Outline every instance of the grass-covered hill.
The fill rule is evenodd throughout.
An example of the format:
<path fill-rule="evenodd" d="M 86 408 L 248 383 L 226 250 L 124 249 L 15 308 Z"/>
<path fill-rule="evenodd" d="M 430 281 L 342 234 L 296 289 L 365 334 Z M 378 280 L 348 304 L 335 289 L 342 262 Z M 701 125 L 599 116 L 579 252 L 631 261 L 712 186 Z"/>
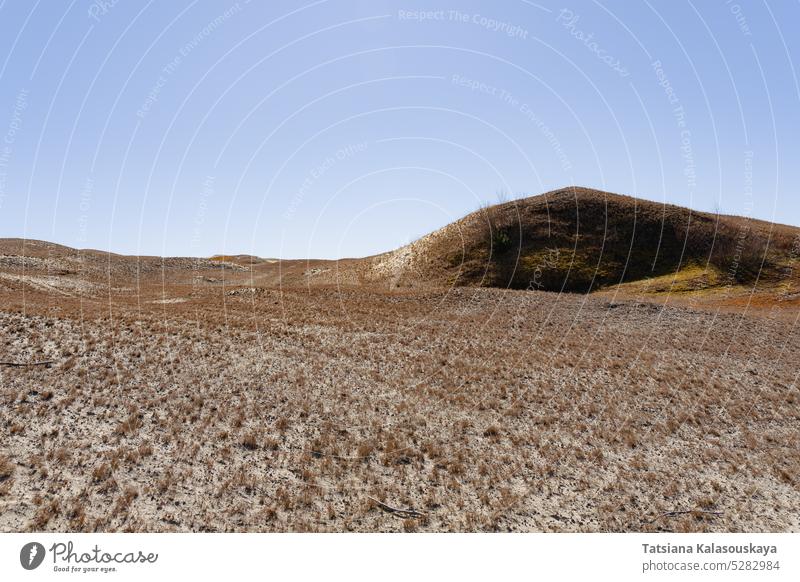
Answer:
<path fill-rule="evenodd" d="M 677 282 L 708 288 L 759 283 L 777 285 L 790 274 L 799 249 L 800 229 L 745 218 L 697 212 L 689 209 L 590 189 L 573 187 L 483 208 L 407 246 L 373 259 L 372 277 L 387 278 L 397 286 L 425 283 L 581 292 L 599 289 L 620 283 L 668 277 Z"/>

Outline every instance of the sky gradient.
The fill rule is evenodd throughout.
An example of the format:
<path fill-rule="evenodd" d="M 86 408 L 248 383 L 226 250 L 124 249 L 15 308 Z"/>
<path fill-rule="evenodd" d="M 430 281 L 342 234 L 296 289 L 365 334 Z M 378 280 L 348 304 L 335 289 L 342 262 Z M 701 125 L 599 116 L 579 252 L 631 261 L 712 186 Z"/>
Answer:
<path fill-rule="evenodd" d="M 210 256 L 221 252 L 284 258 L 363 256 L 393 249 L 497 199 L 497 192 L 519 197 L 576 184 L 692 207 L 799 225 L 800 91 L 795 63 L 800 44 L 794 29 L 800 20 L 799 2 L 630 2 L 426 1 L 343 0 L 246 2 L 43 1 L 0 0 L 0 236 L 38 239 L 129 254 Z"/>

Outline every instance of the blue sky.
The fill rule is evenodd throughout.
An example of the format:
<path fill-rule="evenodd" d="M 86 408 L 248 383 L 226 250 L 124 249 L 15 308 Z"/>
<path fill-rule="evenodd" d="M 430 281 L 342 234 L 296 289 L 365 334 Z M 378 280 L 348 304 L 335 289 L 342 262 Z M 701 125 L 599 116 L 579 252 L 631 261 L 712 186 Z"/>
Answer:
<path fill-rule="evenodd" d="M 498 190 L 517 197 L 577 184 L 689 206 L 799 225 L 800 91 L 795 63 L 800 47 L 794 28 L 800 20 L 800 2 L 694 1 L 597 2 L 320 0 L 316 1 L 224 2 L 64 1 L 0 0 L 0 236 L 43 239 L 78 247 L 136 254 L 204 256 L 223 252 L 287 258 L 363 256 L 395 248 L 496 199 Z"/>

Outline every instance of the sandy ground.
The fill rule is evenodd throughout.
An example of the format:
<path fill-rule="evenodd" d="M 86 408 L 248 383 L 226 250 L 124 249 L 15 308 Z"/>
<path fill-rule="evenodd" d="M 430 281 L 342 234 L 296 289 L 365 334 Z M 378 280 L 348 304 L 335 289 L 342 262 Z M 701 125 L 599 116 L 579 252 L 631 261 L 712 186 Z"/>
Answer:
<path fill-rule="evenodd" d="M 649 299 L 603 293 L 589 296 L 470 288 L 406 291 L 353 288 L 268 287 L 256 269 L 177 260 L 127 262 L 96 256 L 68 260 L 49 248 L 48 259 L 22 261 L 7 250 L 0 279 L 0 361 L 28 366 L 0 366 L 0 531 L 800 531 L 800 417 L 797 355 L 800 350 L 795 302 L 764 307 Z M 308 277 L 313 266 L 297 264 L 284 269 Z"/>

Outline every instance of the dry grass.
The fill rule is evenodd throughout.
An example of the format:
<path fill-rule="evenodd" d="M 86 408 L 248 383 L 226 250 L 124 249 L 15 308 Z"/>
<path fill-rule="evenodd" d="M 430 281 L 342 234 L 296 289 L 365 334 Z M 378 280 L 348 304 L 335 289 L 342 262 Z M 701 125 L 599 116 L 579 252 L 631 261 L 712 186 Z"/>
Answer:
<path fill-rule="evenodd" d="M 9 480 L 13 477 L 15 470 L 15 465 L 11 459 L 4 455 L 0 457 L 0 486 L 1 488 L 3 483 Z"/>
<path fill-rule="evenodd" d="M 744 316 L 621 300 L 527 292 L 473 290 L 395 295 L 364 291 L 284 290 L 282 303 L 231 304 L 209 294 L 184 306 L 150 312 L 115 303 L 113 319 L 85 302 L 83 310 L 48 315 L 45 298 L 27 304 L 27 312 L 3 312 L 0 342 L 12 357 L 22 359 L 40 348 L 48 358 L 64 346 L 81 355 L 70 370 L 23 368 L 2 371 L 2 426 L 25 427 L 6 434 L 0 468 L 2 530 L 149 531 L 458 531 L 798 530 L 800 464 L 796 372 L 791 356 L 800 346 L 789 321 L 770 312 Z M 368 503 L 368 497 L 424 514 L 424 518 L 391 514 Z M 722 512 L 655 519 L 665 511 L 710 509 Z M 30 460 L 30 469 L 15 472 L 10 453 Z M 50 386 L 54 396 L 46 400 L 33 386 Z M 31 491 L 42 492 L 39 505 L 26 501 Z"/>

